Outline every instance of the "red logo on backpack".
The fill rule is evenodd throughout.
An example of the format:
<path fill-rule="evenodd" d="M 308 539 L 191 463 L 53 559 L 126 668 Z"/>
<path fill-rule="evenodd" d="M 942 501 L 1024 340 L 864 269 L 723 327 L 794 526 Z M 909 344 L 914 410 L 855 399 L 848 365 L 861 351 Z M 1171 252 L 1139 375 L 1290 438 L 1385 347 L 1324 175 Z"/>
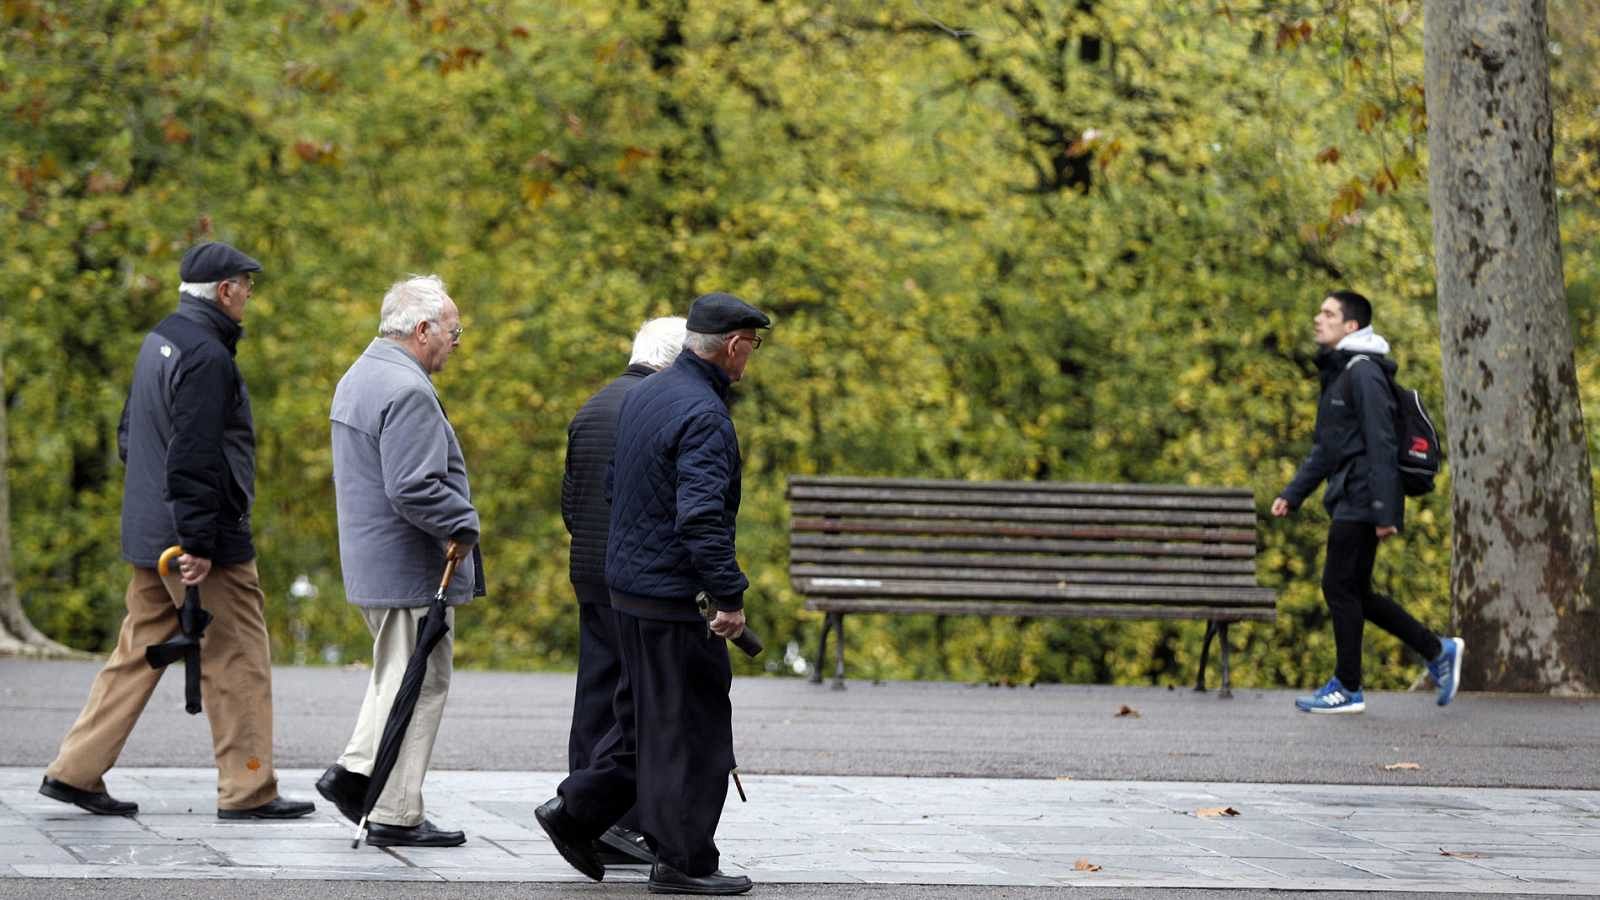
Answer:
<path fill-rule="evenodd" d="M 1430 448 L 1430 442 L 1424 437 L 1418 436 L 1414 436 L 1411 445 L 1411 452 L 1415 454 L 1426 454 Z"/>

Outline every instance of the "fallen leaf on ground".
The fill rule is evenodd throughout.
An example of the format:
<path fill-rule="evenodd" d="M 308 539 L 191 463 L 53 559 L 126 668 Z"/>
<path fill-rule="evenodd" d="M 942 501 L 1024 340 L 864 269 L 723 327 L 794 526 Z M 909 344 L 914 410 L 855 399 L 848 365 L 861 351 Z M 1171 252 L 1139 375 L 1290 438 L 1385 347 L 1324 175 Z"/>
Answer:
<path fill-rule="evenodd" d="M 1211 807 L 1198 809 L 1194 815 L 1201 817 L 1230 817 L 1240 815 L 1239 811 L 1229 805 L 1225 807 Z"/>
<path fill-rule="evenodd" d="M 1388 771 L 1392 771 L 1407 770 L 1405 771 L 1419 770 L 1422 768 L 1420 764 L 1413 762 L 1399 762 L 1384 765 L 1383 768 Z"/>
<path fill-rule="evenodd" d="M 1056 776 L 1055 780 L 1062 781 L 1072 781 L 1074 776 L 1066 775 Z"/>
<path fill-rule="evenodd" d="M 1439 852 L 1441 856 L 1471 859 L 1482 858 L 1482 854 L 1466 851 L 1450 851 L 1440 848 Z"/>
<path fill-rule="evenodd" d="M 1073 868 L 1077 871 L 1097 872 L 1102 870 L 1102 866 L 1093 863 L 1085 859 L 1078 859 L 1074 864 Z"/>
<path fill-rule="evenodd" d="M 1127 705 L 1122 705 L 1117 713 L 1115 713 L 1115 717 L 1125 717 L 1140 718 L 1141 716 L 1137 710 Z"/>

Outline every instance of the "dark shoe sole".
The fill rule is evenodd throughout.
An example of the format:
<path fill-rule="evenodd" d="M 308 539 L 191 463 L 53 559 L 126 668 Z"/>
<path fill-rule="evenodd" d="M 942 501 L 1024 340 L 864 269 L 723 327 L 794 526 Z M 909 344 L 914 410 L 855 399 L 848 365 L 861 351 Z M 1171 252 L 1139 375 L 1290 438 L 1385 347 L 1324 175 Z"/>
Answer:
<path fill-rule="evenodd" d="M 715 889 L 663 884 L 652 881 L 647 884 L 647 892 L 654 894 L 716 895 L 736 895 L 746 893 L 753 889 L 753 884 L 747 884 L 734 889 Z"/>
<path fill-rule="evenodd" d="M 282 814 L 274 813 L 264 813 L 253 810 L 217 810 L 217 816 L 219 820 L 252 821 L 285 821 L 303 818 L 314 812 L 314 808 L 299 812 Z"/>
<path fill-rule="evenodd" d="M 133 817 L 138 814 L 138 805 L 134 803 L 128 803 L 129 809 L 123 810 L 113 810 L 101 809 L 81 802 L 69 794 L 58 789 L 46 781 L 41 783 L 39 794 L 55 800 L 72 805 L 92 814 L 104 816 Z"/>
<path fill-rule="evenodd" d="M 570 844 L 566 840 L 559 836 L 547 820 L 544 811 L 541 807 L 535 810 L 535 816 L 541 827 L 545 832 L 560 855 L 577 871 L 596 882 L 604 881 L 604 867 L 592 860 L 587 860 Z"/>
<path fill-rule="evenodd" d="M 428 847 L 443 848 L 460 846 L 466 844 L 466 835 L 461 835 L 458 839 L 448 840 L 434 840 L 426 839 L 414 840 L 374 838 L 369 835 L 363 842 L 369 846 L 382 848 L 389 847 Z"/>

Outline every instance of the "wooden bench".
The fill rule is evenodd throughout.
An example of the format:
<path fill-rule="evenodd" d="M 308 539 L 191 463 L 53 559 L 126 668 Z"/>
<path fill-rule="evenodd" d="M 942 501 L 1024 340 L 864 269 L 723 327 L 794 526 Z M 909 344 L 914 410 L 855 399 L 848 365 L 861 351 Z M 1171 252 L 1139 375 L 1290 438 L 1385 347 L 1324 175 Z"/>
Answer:
<path fill-rule="evenodd" d="M 1252 493 L 1239 489 L 1151 485 L 1015 482 L 807 476 L 790 478 L 790 581 L 809 609 L 826 613 L 811 681 L 820 684 L 830 629 L 836 640 L 835 689 L 843 689 L 845 613 L 929 613 L 940 615 L 1207 620 L 1195 690 L 1203 691 L 1212 638 L 1221 639 L 1221 697 L 1231 697 L 1228 626 L 1240 620 L 1273 621 L 1277 594 L 1255 583 L 1256 513 Z"/>

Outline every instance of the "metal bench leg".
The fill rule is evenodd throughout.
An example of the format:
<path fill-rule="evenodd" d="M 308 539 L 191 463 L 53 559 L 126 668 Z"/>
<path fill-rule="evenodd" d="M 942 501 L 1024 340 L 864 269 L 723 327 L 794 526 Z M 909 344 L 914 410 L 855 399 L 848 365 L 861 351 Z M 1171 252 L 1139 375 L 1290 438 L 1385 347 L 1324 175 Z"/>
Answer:
<path fill-rule="evenodd" d="M 845 673 L 844 663 L 845 641 L 843 627 L 844 612 L 834 613 L 836 666 L 834 680 L 832 686 L 832 690 L 845 690 L 844 671 Z"/>
<path fill-rule="evenodd" d="M 1205 677 L 1209 657 L 1210 645 L 1217 631 L 1217 622 L 1212 620 L 1207 622 L 1206 632 L 1203 640 L 1196 683 L 1194 688 L 1195 692 L 1206 692 Z"/>
<path fill-rule="evenodd" d="M 825 614 L 824 622 L 820 635 L 816 661 L 809 679 L 811 684 L 820 684 L 822 680 L 822 671 L 826 658 L 826 653 L 830 629 L 833 623 L 835 613 L 829 612 Z"/>
<path fill-rule="evenodd" d="M 1219 624 L 1219 637 L 1221 648 L 1221 668 L 1222 684 L 1218 699 L 1231 699 L 1233 695 L 1231 689 L 1230 654 L 1230 646 L 1228 638 L 1228 631 L 1230 623 L 1224 622 Z"/>

